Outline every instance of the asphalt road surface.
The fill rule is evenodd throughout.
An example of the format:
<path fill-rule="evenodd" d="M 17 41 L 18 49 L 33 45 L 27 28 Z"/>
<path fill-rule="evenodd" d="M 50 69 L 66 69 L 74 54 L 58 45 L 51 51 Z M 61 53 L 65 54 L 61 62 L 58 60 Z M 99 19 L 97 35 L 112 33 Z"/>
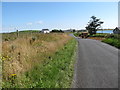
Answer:
<path fill-rule="evenodd" d="M 96 40 L 86 39 L 75 38 L 78 40 L 78 50 L 77 55 L 78 53 L 77 60 L 75 66 L 74 78 L 73 83 L 73 88 L 118 88 L 118 49 L 114 47 L 109 45 Z"/>

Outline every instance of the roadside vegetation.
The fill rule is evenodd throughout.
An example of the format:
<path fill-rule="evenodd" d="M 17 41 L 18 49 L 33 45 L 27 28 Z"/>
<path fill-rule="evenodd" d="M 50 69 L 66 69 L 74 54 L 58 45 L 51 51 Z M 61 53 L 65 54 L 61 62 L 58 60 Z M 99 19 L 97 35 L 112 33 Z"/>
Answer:
<path fill-rule="evenodd" d="M 92 35 L 89 37 L 92 39 L 96 38 L 94 39 L 97 39 L 101 40 L 101 41 L 116 47 L 116 48 L 120 49 L 120 35 L 118 34 L 107 34 L 103 33 L 105 34 L 100 33 Z"/>
<path fill-rule="evenodd" d="M 76 42 L 77 43 L 75 39 L 71 37 L 66 34 L 62 33 L 57 34 L 59 33 L 42 34 L 37 32 L 30 34 L 30 32 L 26 33 L 21 32 L 18 37 L 16 34 L 16 33 L 7 34 L 3 34 L 2 51 L 2 53 L 0 57 L 2 61 L 3 65 L 3 88 L 31 88 L 35 87 L 44 88 L 70 88 L 70 86 L 72 82 L 74 61 L 75 59 L 73 58 L 74 56 L 76 46 Z M 7 41 L 6 39 L 7 37 Z"/>
<path fill-rule="evenodd" d="M 100 33 L 98 33 L 96 34 L 91 35 L 89 33 L 87 38 L 90 39 L 92 39 L 99 40 L 103 42 L 111 45 L 116 47 L 116 48 L 120 49 L 120 34 L 114 34 Z M 75 33 L 73 34 L 77 37 L 81 37 L 80 36 L 82 32 L 77 32 L 79 33 Z"/>
<path fill-rule="evenodd" d="M 77 32 L 73 33 L 75 35 L 73 36 L 79 37 L 80 34 L 81 36 L 81 32 Z"/>
<path fill-rule="evenodd" d="M 110 34 L 112 35 L 107 35 L 107 37 L 103 40 L 101 41 L 111 45 L 116 47 L 116 48 L 120 49 L 120 35 L 118 34 Z"/>

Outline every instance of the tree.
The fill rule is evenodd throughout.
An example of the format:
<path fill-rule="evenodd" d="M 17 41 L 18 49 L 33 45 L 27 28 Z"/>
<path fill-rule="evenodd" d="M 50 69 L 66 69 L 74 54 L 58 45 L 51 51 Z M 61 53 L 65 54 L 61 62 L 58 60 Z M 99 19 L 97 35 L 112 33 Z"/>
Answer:
<path fill-rule="evenodd" d="M 50 32 L 60 33 L 62 33 L 64 32 L 60 29 L 61 30 L 55 29 Z"/>
<path fill-rule="evenodd" d="M 97 29 L 98 29 L 102 26 L 100 25 L 104 23 L 102 20 L 101 22 L 99 18 L 98 20 L 95 16 L 92 16 L 90 21 L 88 23 L 86 27 L 85 27 L 88 31 L 90 34 L 90 35 L 95 34 L 96 34 Z"/>
<path fill-rule="evenodd" d="M 75 28 L 74 30 L 73 28 L 73 32 L 76 32 Z"/>

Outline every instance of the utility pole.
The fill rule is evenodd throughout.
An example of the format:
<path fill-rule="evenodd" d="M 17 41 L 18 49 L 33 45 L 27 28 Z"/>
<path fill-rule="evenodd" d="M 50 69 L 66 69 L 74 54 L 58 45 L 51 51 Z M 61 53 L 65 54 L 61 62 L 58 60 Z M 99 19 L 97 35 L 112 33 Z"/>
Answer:
<path fill-rule="evenodd" d="M 19 32 L 15 27 L 17 37 L 19 37 Z"/>

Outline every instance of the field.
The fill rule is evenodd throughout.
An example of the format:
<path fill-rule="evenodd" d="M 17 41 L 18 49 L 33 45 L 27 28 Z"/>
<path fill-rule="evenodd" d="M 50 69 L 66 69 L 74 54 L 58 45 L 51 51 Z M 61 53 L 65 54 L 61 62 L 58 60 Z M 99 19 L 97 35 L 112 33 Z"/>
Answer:
<path fill-rule="evenodd" d="M 37 32 L 33 32 L 29 31 L 27 32 L 20 32 L 19 35 L 16 33 L 3 34 L 2 37 L 2 52 L 0 56 L 1 59 L 3 64 L 3 87 L 9 87 L 13 88 L 14 87 L 18 88 L 23 87 L 23 88 L 38 87 L 44 87 L 48 88 L 52 87 L 52 88 L 56 87 L 60 87 L 62 88 L 66 87 L 70 87 L 70 86 L 72 79 L 73 67 L 74 59 L 73 59 L 76 43 L 75 39 L 74 39 L 68 35 L 63 33 L 56 33 L 44 34 Z M 58 81 L 59 79 L 59 83 Z"/>

